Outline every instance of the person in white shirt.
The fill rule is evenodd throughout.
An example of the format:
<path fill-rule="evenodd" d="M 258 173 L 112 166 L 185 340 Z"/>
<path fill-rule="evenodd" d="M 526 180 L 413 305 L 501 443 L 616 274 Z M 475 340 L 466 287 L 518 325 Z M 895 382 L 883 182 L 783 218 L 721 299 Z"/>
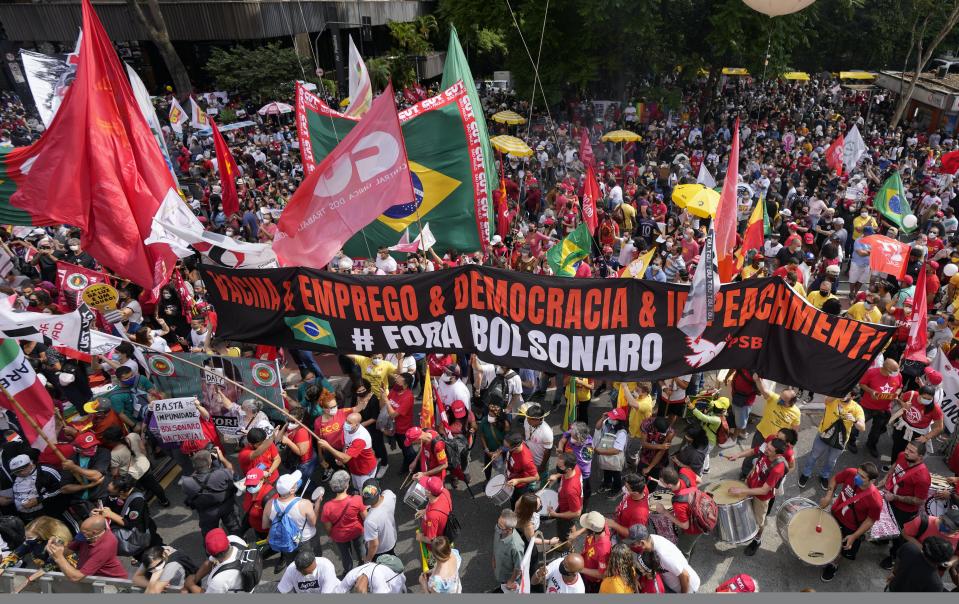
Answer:
<path fill-rule="evenodd" d="M 397 262 L 390 254 L 387 246 L 381 246 L 378 250 L 377 258 L 376 258 L 375 263 L 377 274 L 394 274 L 397 270 Z"/>
<path fill-rule="evenodd" d="M 696 593 L 700 586 L 700 578 L 676 545 L 664 537 L 655 534 L 651 535 L 645 525 L 636 524 L 630 527 L 629 538 L 633 547 L 641 546 L 643 550 L 653 550 L 659 559 L 662 579 L 667 589 L 674 593 Z"/>
<path fill-rule="evenodd" d="M 518 409 L 523 403 L 523 394 L 522 379 L 517 372 L 503 366 L 498 366 L 497 369 L 498 374 L 503 376 L 506 382 L 506 404 L 510 410 Z"/>
<path fill-rule="evenodd" d="M 242 552 L 247 546 L 244 540 L 235 536 L 227 536 L 226 532 L 219 527 L 208 532 L 204 538 L 206 550 L 209 556 L 209 563 L 212 567 L 207 575 L 203 577 L 201 585 L 206 593 L 225 593 L 242 592 L 243 586 L 239 568 L 227 567 L 238 560 Z"/>
<path fill-rule="evenodd" d="M 334 564 L 326 558 L 317 556 L 311 551 L 303 550 L 298 552 L 293 562 L 288 566 L 279 582 L 277 589 L 280 594 L 297 593 L 321 593 L 325 594 L 334 593 L 340 582 L 336 575 Z"/>
<path fill-rule="evenodd" d="M 557 559 L 545 566 L 545 573 L 541 570 L 539 574 L 543 576 L 542 580 L 536 583 L 544 583 L 544 592 L 548 594 L 553 593 L 585 594 L 585 584 L 580 574 L 584 564 L 582 556 L 577 553 L 570 553 L 566 557 Z"/>
<path fill-rule="evenodd" d="M 617 184 L 610 189 L 608 196 L 612 207 L 615 208 L 623 203 L 623 192 L 621 187 Z"/>
<path fill-rule="evenodd" d="M 384 555 L 393 555 L 397 539 L 395 512 L 397 498 L 394 492 L 390 490 L 381 490 L 379 483 L 376 479 L 369 479 L 364 483 L 361 493 L 364 504 L 368 506 L 367 516 L 364 520 L 364 539 L 366 543 L 366 549 L 365 562 L 374 562 Z"/>
<path fill-rule="evenodd" d="M 435 388 L 440 399 L 445 407 L 449 407 L 454 401 L 459 400 L 464 402 L 468 410 L 471 408 L 471 398 L 469 388 L 460 378 L 460 371 L 458 365 L 450 365 L 446 367 L 442 376 L 436 380 Z"/>
<path fill-rule="evenodd" d="M 384 556 L 381 562 L 371 562 L 353 568 L 342 580 L 334 593 L 363 593 L 384 594 L 393 593 L 397 594 L 406 592 L 406 580 L 402 563 L 396 556 Z"/>
<path fill-rule="evenodd" d="M 524 441 L 531 453 L 534 463 L 543 475 L 548 465 L 553 446 L 553 432 L 551 428 L 544 420 L 545 414 L 539 404 L 533 403 L 527 406 L 525 414 L 526 418 L 524 422 Z"/>
<path fill-rule="evenodd" d="M 416 360 L 413 355 L 409 354 L 403 356 L 401 361 L 399 354 L 391 353 L 384 356 L 384 360 L 385 360 L 393 364 L 397 368 L 396 373 L 416 373 Z"/>

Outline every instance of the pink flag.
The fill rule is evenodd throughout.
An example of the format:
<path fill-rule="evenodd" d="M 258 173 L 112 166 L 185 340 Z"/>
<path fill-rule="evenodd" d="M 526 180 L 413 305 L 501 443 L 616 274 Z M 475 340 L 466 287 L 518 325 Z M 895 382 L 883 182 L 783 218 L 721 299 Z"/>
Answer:
<path fill-rule="evenodd" d="M 735 274 L 735 260 L 734 255 L 737 231 L 737 211 L 738 199 L 737 190 L 740 146 L 739 137 L 740 123 L 737 117 L 733 134 L 732 146 L 715 220 L 715 238 L 716 252 L 721 282 L 730 282 Z"/>
<path fill-rule="evenodd" d="M 926 283 L 926 265 L 923 264 L 916 283 L 912 315 L 909 319 L 909 334 L 905 351 L 904 358 L 908 360 L 914 360 L 924 363 L 929 363 L 926 355 L 927 341 L 927 306 Z"/>
<path fill-rule="evenodd" d="M 273 248 L 281 265 L 324 268 L 347 240 L 372 222 L 391 206 L 412 201 L 414 196 L 404 143 L 391 85 L 373 101 L 370 109 L 360 121 L 304 181 L 294 194 L 280 218 Z"/>
<path fill-rule="evenodd" d="M 580 158 L 585 165 L 588 166 L 594 165 L 595 158 L 590 140 L 589 139 L 588 130 L 585 126 L 580 129 Z"/>
<path fill-rule="evenodd" d="M 594 168 L 592 164 L 586 164 L 586 179 L 584 185 L 582 204 L 582 209 L 583 219 L 589 229 L 590 234 L 594 234 L 598 224 L 597 210 L 596 205 L 600 195 L 599 187 L 596 180 Z"/>

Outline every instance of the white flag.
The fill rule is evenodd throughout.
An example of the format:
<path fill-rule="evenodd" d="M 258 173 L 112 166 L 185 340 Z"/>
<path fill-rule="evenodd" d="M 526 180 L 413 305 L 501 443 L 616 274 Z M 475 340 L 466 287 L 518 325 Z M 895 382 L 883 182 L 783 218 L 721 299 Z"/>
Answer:
<path fill-rule="evenodd" d="M 938 351 L 931 366 L 942 375 L 943 380 L 940 386 L 941 390 L 941 401 L 938 393 L 936 398 L 940 405 L 944 418 L 944 426 L 950 433 L 954 433 L 959 421 L 959 369 L 955 368 L 942 351 Z"/>
<path fill-rule="evenodd" d="M 149 94 L 142 80 L 129 64 L 125 65 L 132 89 L 138 105 L 157 143 L 177 187 L 179 189 L 179 184 L 163 135 L 161 126 Z"/>
<path fill-rule="evenodd" d="M 851 173 L 857 165 L 861 157 L 865 154 L 867 147 L 865 142 L 860 133 L 857 125 L 853 125 L 852 129 L 849 131 L 844 140 L 843 161 L 847 173 Z"/>
<path fill-rule="evenodd" d="M 697 183 L 705 186 L 708 188 L 712 189 L 716 188 L 717 184 L 712 174 L 708 170 L 705 165 L 705 163 L 701 164 L 697 178 Z"/>
<path fill-rule="evenodd" d="M 389 247 L 389 250 L 406 253 L 412 253 L 420 250 L 425 251 L 430 249 L 436 242 L 435 238 L 432 234 L 429 227 L 429 223 L 423 224 L 423 229 L 419 235 L 411 242 L 409 242 L 409 233 L 408 228 L 396 245 Z"/>
<path fill-rule="evenodd" d="M 198 130 L 207 130 L 211 129 L 208 118 L 206 114 L 191 96 L 190 98 L 191 108 L 191 126 Z"/>
<path fill-rule="evenodd" d="M 143 242 L 148 245 L 157 243 L 169 245 L 179 259 L 193 255 L 194 251 L 189 246 L 204 230 L 203 225 L 178 195 L 168 195 L 164 199 L 153 218 L 150 236 Z M 197 233 L 196 237 L 183 238 L 170 231 L 168 226 L 177 227 L 180 232 Z"/>
<path fill-rule="evenodd" d="M 370 77 L 362 57 L 350 36 L 349 41 L 349 85 L 350 103 L 344 114 L 353 117 L 360 117 L 370 109 L 373 97 Z"/>
<path fill-rule="evenodd" d="M 177 100 L 174 97 L 171 102 L 169 114 L 168 118 L 173 131 L 181 135 L 183 131 L 183 125 L 189 122 L 189 117 Z"/>
<path fill-rule="evenodd" d="M 85 353 L 89 353 L 89 339 L 90 327 L 95 317 L 85 304 L 81 304 L 79 308 L 70 313 L 56 315 L 26 311 L 22 312 L 14 310 L 14 301 L 16 296 L 1 296 L 0 301 L 0 337 L 10 339 L 30 341 Z"/>
<path fill-rule="evenodd" d="M 519 582 L 516 586 L 516 593 L 525 594 L 531 593 L 531 571 L 530 567 L 533 550 L 536 548 L 536 538 L 532 538 L 527 546 L 521 564 L 522 574 Z M 503 592 L 507 593 L 505 585 L 503 585 Z"/>
<path fill-rule="evenodd" d="M 678 323 L 678 328 L 691 338 L 696 339 L 701 336 L 709 321 L 713 320 L 715 296 L 719 291 L 720 285 L 713 232 L 711 228 L 701 254 L 701 260 L 696 269 L 689 295 L 686 300 L 681 319 Z"/>

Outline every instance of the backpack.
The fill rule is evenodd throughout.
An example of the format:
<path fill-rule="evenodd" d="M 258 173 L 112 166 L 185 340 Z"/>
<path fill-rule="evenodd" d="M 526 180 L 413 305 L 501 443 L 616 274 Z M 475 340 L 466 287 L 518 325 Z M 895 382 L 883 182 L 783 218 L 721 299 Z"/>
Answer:
<path fill-rule="evenodd" d="M 117 540 L 117 554 L 120 556 L 127 556 L 134 557 L 148 547 L 151 541 L 151 535 L 149 530 L 144 530 L 137 526 L 124 526 L 111 529 Z M 120 516 L 125 518 L 129 510 L 130 504 L 137 499 L 144 499 L 144 494 L 136 490 L 124 503 Z M 149 526 L 148 520 L 145 524 Z"/>
<path fill-rule="evenodd" d="M 458 435 L 448 438 L 444 437 L 440 437 L 440 441 L 444 442 L 447 456 L 447 461 L 449 465 L 450 469 L 458 469 L 462 467 L 463 457 L 469 447 L 466 440 L 462 435 Z"/>
<path fill-rule="evenodd" d="M 192 575 L 196 573 L 198 569 L 197 564 L 186 554 L 178 550 L 176 550 L 167 557 L 168 562 L 175 562 L 180 564 L 183 568 L 186 575 Z"/>
<path fill-rule="evenodd" d="M 490 383 L 485 390 L 481 391 L 480 400 L 484 409 L 488 409 L 490 404 L 496 404 L 502 407 L 507 397 L 507 391 L 506 376 L 513 372 L 511 371 L 504 375 L 497 375 Z"/>
<path fill-rule="evenodd" d="M 444 529 L 443 536 L 447 538 L 450 543 L 454 543 L 460 533 L 462 527 L 455 514 L 451 511 L 447 516 L 447 521 Z"/>
<path fill-rule="evenodd" d="M 211 579 L 218 574 L 226 570 L 238 570 L 240 575 L 241 585 L 240 589 L 229 591 L 236 592 L 252 592 L 255 587 L 259 584 L 263 568 L 263 561 L 260 553 L 257 548 L 242 550 L 236 560 L 222 565 L 211 575 Z"/>
<path fill-rule="evenodd" d="M 284 553 L 290 553 L 296 550 L 298 546 L 298 539 L 302 530 L 290 517 L 288 513 L 292 507 L 298 504 L 302 499 L 296 496 L 286 508 L 276 514 L 276 516 L 272 519 L 268 538 L 268 542 L 270 546 L 274 551 Z M 279 502 L 274 500 L 274 508 Z"/>
<path fill-rule="evenodd" d="M 676 501 L 682 503 L 688 503 L 690 512 L 690 522 L 694 526 L 703 534 L 711 532 L 715 527 L 718 521 L 718 507 L 712 496 L 698 489 L 688 489 L 686 494 L 681 494 L 676 497 Z"/>
<path fill-rule="evenodd" d="M 729 425 L 725 414 L 721 416 L 721 422 L 716 432 L 716 440 L 717 444 L 722 444 L 726 443 L 729 437 Z"/>

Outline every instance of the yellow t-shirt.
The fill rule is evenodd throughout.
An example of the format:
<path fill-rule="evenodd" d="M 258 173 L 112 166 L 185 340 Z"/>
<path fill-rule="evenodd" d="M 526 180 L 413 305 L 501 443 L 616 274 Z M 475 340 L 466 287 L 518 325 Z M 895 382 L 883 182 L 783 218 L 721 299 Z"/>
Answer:
<path fill-rule="evenodd" d="M 832 298 L 836 298 L 837 297 L 830 293 L 824 296 L 820 292 L 819 290 L 815 290 L 810 292 L 806 296 L 807 300 L 818 309 L 821 309 L 825 301 Z"/>
<path fill-rule="evenodd" d="M 385 360 L 380 360 L 379 363 L 374 365 L 370 357 L 359 355 L 349 355 L 352 360 L 360 367 L 362 376 L 369 381 L 374 392 L 379 392 L 383 389 L 389 389 L 389 376 L 396 371 L 396 365 Z"/>
<path fill-rule="evenodd" d="M 635 224 L 636 209 L 629 204 L 624 202 L 620 206 L 623 212 L 623 229 L 627 232 L 632 232 L 634 228 Z"/>
<path fill-rule="evenodd" d="M 614 576 L 604 578 L 599 589 L 599 593 L 616 594 L 624 594 L 635 593 L 633 589 L 629 587 L 621 577 Z"/>
<path fill-rule="evenodd" d="M 630 407 L 628 402 L 624 393 L 624 388 L 632 388 L 637 382 L 614 382 L 613 387 L 618 388 L 617 407 L 628 407 L 628 429 L 630 437 L 639 437 L 641 434 L 641 423 L 651 416 L 653 412 L 653 402 L 651 396 L 647 394 L 637 398 L 638 407 Z"/>
<path fill-rule="evenodd" d="M 576 397 L 578 402 L 590 401 L 592 396 L 593 380 L 589 378 L 576 378 Z"/>
<path fill-rule="evenodd" d="M 881 320 L 882 314 L 877 307 L 874 306 L 872 310 L 867 311 L 863 302 L 858 302 L 850 307 L 847 312 L 847 317 L 854 320 L 878 324 Z"/>
<path fill-rule="evenodd" d="M 779 394 L 770 394 L 766 399 L 765 409 L 760 423 L 757 425 L 757 429 L 764 438 L 774 434 L 784 428 L 794 428 L 801 422 L 801 414 L 800 410 L 796 405 L 786 406 L 779 404 L 780 398 Z"/>
<path fill-rule="evenodd" d="M 863 229 L 867 226 L 871 226 L 876 230 L 878 227 L 875 218 L 871 216 L 864 218 L 858 215 L 853 221 L 853 239 L 856 240 L 863 236 Z"/>
<path fill-rule="evenodd" d="M 743 280 L 748 279 L 754 277 L 758 273 L 764 268 L 762 264 L 758 267 L 753 267 L 750 263 L 743 268 L 741 272 L 741 276 Z"/>
<path fill-rule="evenodd" d="M 833 398 L 826 398 L 824 415 L 819 426 L 819 433 L 823 435 L 840 417 L 840 407 L 841 399 Z M 850 435 L 852 426 L 857 422 L 864 421 L 864 412 L 861 406 L 855 401 L 851 401 L 842 405 L 842 412 L 853 418 L 848 420 L 844 418 L 842 420 L 845 428 L 846 438 Z"/>

